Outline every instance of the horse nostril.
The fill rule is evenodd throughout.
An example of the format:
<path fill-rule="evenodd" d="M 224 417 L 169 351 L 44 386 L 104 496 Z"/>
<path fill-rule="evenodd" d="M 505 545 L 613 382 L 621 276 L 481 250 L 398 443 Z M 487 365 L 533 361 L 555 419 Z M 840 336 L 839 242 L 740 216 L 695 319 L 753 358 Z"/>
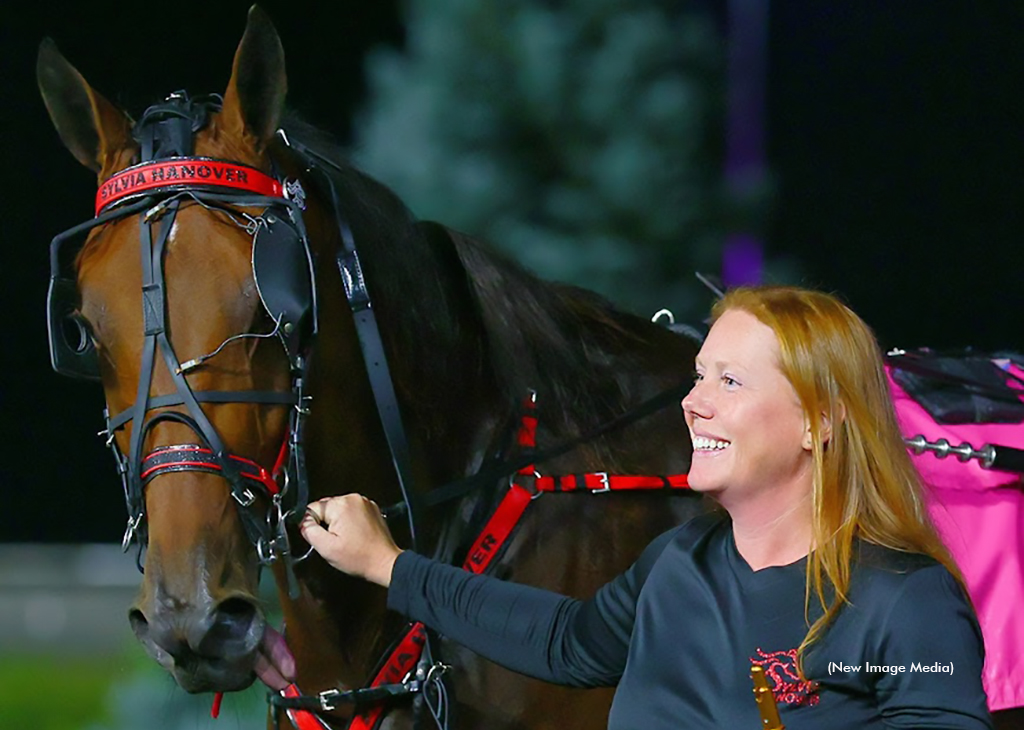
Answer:
<path fill-rule="evenodd" d="M 255 604 L 243 598 L 229 598 L 220 603 L 211 613 L 211 621 L 209 627 L 198 648 L 201 654 L 209 656 L 220 656 L 244 652 L 251 649 L 258 637 L 254 637 L 253 627 L 258 617 L 258 611 Z"/>
<path fill-rule="evenodd" d="M 137 637 L 142 640 L 148 635 L 149 629 L 149 623 L 142 611 L 138 609 L 133 609 L 129 611 L 129 620 L 132 630 Z"/>
<path fill-rule="evenodd" d="M 176 659 L 182 656 L 183 652 L 187 651 L 187 647 L 170 631 L 159 622 L 151 624 L 141 609 L 134 608 L 129 611 L 128 619 L 133 632 L 146 651 L 159 663 L 168 669 L 172 667 Z"/>

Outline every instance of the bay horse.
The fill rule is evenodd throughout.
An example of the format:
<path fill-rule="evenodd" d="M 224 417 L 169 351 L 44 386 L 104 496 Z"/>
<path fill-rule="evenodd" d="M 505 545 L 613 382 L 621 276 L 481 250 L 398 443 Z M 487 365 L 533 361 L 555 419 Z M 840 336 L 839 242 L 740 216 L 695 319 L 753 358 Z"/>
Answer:
<path fill-rule="evenodd" d="M 102 380 L 110 445 L 117 457 L 130 514 L 124 547 L 138 542 L 143 579 L 128 619 L 143 648 L 189 692 L 225 692 L 248 687 L 259 664 L 281 660 L 256 591 L 261 565 L 272 564 L 300 688 L 307 692 L 362 686 L 405 621 L 386 611 L 383 590 L 337 573 L 316 555 L 300 562 L 294 525 L 307 499 L 358 491 L 383 505 L 401 503 L 418 521 L 388 514 L 398 542 L 450 560 L 463 560 L 482 525 L 511 487 L 504 477 L 439 505 L 423 506 L 436 489 L 515 457 L 526 395 L 536 394 L 536 453 L 570 441 L 576 447 L 535 464 L 541 474 L 643 475 L 684 474 L 692 448 L 678 407 L 668 407 L 580 443 L 581 437 L 689 378 L 698 343 L 642 318 L 618 311 L 590 291 L 543 281 L 465 234 L 415 219 L 392 191 L 346 164 L 340 147 L 283 110 L 287 85 L 282 44 L 268 16 L 252 7 L 224 96 L 192 100 L 181 92 L 150 108 L 137 123 L 92 88 L 47 39 L 40 48 L 36 75 L 45 104 L 64 144 L 100 181 L 96 218 L 56 238 L 51 250 L 50 332 L 52 364 L 60 372 Z M 628 566 L 654 537 L 705 508 L 696 495 L 663 487 L 639 494 L 568 487 L 533 501 L 488 570 L 504 578 L 584 598 Z M 454 726 L 461 728 L 591 729 L 605 724 L 612 692 L 555 687 L 516 675 L 442 639 L 436 653 L 448 664 Z M 377 720 L 378 727 L 413 727 L 416 703 L 399 700 Z M 374 390 L 382 362 L 396 400 L 382 406 Z M 347 705 L 321 715 L 325 727 L 345 727 L 354 710 Z M 61 243 L 86 236 L 65 278 Z M 366 352 L 366 318 L 376 321 L 379 351 Z M 406 442 L 396 451 L 388 421 L 403 423 Z M 366 294 L 364 307 L 352 307 L 353 288 Z M 270 722 L 284 722 L 284 712 L 272 708 Z"/>

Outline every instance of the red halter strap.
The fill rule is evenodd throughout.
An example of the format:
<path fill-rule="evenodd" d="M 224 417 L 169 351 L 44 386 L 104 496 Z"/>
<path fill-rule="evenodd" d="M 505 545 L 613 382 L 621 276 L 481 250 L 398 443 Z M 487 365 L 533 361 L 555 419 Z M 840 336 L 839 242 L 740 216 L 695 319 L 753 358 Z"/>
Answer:
<path fill-rule="evenodd" d="M 256 169 L 239 163 L 194 157 L 180 157 L 135 165 L 111 176 L 98 189 L 95 201 L 95 209 L 97 217 L 106 208 L 120 201 L 143 194 L 200 187 L 219 188 L 253 193 L 270 197 L 284 197 L 281 182 Z"/>

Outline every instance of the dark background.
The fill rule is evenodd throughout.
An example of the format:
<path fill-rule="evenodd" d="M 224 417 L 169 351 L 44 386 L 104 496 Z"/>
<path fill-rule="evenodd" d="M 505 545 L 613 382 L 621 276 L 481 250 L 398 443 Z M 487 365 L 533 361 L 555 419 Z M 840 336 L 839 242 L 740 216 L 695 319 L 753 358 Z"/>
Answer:
<path fill-rule="evenodd" d="M 771 4 L 767 101 L 768 160 L 777 192 L 765 239 L 768 255 L 793 257 L 801 263 L 803 284 L 838 292 L 874 327 L 884 346 L 1023 350 L 1020 240 L 1024 117 L 1024 3 L 965 0 L 918 2 L 789 0 Z M 117 541 L 124 527 L 124 506 L 111 458 L 94 433 L 102 427 L 100 387 L 66 380 L 49 370 L 43 307 L 48 276 L 47 245 L 52 235 L 91 216 L 95 181 L 62 147 L 35 88 L 34 65 L 38 42 L 47 35 L 97 89 L 135 114 L 170 91 L 184 87 L 193 93 L 224 90 L 249 3 L 233 0 L 143 4 L 96 0 L 77 4 L 33 3 L 6 10 L 0 29 L 3 77 L 3 243 L 0 249 L 0 304 L 4 317 L 0 379 L 0 541 Z M 350 117 L 364 92 L 361 65 L 364 50 L 382 42 L 400 45 L 403 35 L 397 2 L 265 2 L 287 50 L 290 105 L 345 139 Z"/>

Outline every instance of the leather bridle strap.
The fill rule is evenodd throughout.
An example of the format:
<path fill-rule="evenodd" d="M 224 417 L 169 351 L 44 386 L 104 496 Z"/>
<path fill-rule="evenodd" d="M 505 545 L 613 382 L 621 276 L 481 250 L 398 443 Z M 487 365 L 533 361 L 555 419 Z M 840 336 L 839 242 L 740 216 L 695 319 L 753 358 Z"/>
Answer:
<path fill-rule="evenodd" d="M 164 250 L 181 200 L 176 198 L 168 201 L 160 208 L 160 218 L 152 222 L 146 214 L 140 222 L 140 235 L 144 340 L 136 400 L 129 417 L 135 424 L 131 434 L 128 454 L 126 494 L 129 510 L 129 524 L 123 545 L 130 544 L 133 531 L 140 526 L 145 514 L 143 470 L 143 450 L 145 437 L 149 430 L 161 421 L 176 421 L 187 426 L 200 437 L 221 474 L 228 482 L 232 497 L 240 506 L 239 515 L 247 537 L 259 550 L 272 539 L 267 525 L 248 510 L 256 499 L 243 479 L 237 462 L 232 459 L 217 431 L 209 420 L 180 370 L 180 365 L 167 335 L 165 323 L 166 303 L 163 268 Z M 153 408 L 150 393 L 157 352 L 159 350 L 177 392 L 176 398 L 188 413 L 164 412 L 145 420 L 146 413 Z M 152 230 L 155 226 L 159 229 L 154 241 Z"/>
<path fill-rule="evenodd" d="M 538 492 L 563 492 L 586 491 L 597 493 L 609 491 L 637 490 L 684 489 L 689 488 L 687 474 L 660 476 L 610 474 L 606 472 L 594 472 L 590 473 L 561 476 L 542 475 L 535 478 L 534 489 Z"/>
<path fill-rule="evenodd" d="M 336 263 L 343 282 L 347 302 L 352 314 L 364 362 L 380 420 L 389 449 L 402 499 L 402 508 L 406 515 L 410 534 L 410 546 L 415 552 L 418 547 L 417 532 L 419 505 L 412 490 L 412 474 L 410 450 L 390 372 L 387 358 L 370 295 L 367 288 L 353 234 L 344 216 L 331 172 L 321 167 L 321 163 L 336 171 L 341 169 L 334 162 L 299 142 L 282 135 L 283 141 L 303 158 L 309 171 L 318 172 L 328 188 L 342 244 L 336 256 Z"/>
<path fill-rule="evenodd" d="M 559 477 L 542 477 L 535 470 L 537 424 L 535 395 L 525 398 L 516 441 L 523 455 L 506 492 L 468 550 L 461 568 L 476 574 L 486 573 L 495 559 L 506 546 L 528 507 L 542 491 L 583 491 L 600 492 L 621 489 L 688 489 L 687 474 L 660 476 L 609 475 L 603 472 Z M 425 685 L 422 681 L 403 681 L 422 665 L 423 652 L 429 650 L 428 629 L 422 622 L 410 622 L 394 646 L 387 653 L 366 688 L 346 690 L 328 689 L 316 695 L 303 695 L 296 684 L 292 684 L 278 694 L 268 695 L 271 706 L 284 709 L 296 730 L 326 730 L 329 726 L 316 714 L 328 712 L 343 703 L 357 704 L 357 710 L 347 726 L 347 730 L 378 730 L 387 708 L 381 699 L 423 692 Z M 534 480 L 532 491 L 517 482 L 517 478 Z M 663 394 L 647 403 L 660 402 Z M 372 704 L 369 708 L 360 711 L 358 706 Z"/>
<path fill-rule="evenodd" d="M 292 391 L 287 392 L 279 391 L 191 391 L 197 403 L 241 403 L 275 405 L 297 405 L 297 395 Z M 157 396 L 151 396 L 149 400 L 148 409 L 155 409 L 178 405 L 182 405 L 184 401 L 178 393 Z M 115 431 L 134 419 L 136 410 L 132 407 L 123 411 L 108 419 L 108 430 Z"/>
<path fill-rule="evenodd" d="M 155 224 L 162 225 L 154 247 L 152 237 L 152 224 L 147 221 L 148 214 L 143 216 L 139 223 L 142 282 L 142 297 L 144 334 L 140 370 L 135 401 L 132 407 L 132 415 L 135 425 L 131 433 L 128 451 L 127 497 L 129 516 L 129 529 L 132 533 L 132 518 L 136 527 L 140 525 L 145 511 L 142 488 L 137 469 L 141 462 L 141 453 L 147 428 L 145 416 L 149 409 L 150 392 L 157 345 L 156 334 L 163 331 L 165 303 L 162 286 L 162 253 L 179 206 L 179 200 L 173 200 L 168 207 L 168 216 Z M 131 536 L 126 534 L 125 543 L 130 543 Z M 156 269 L 158 278 L 154 278 L 154 268 Z M 113 432 L 108 426 L 108 432 L 112 436 Z M 158 263 L 155 268 L 154 257 Z"/>

